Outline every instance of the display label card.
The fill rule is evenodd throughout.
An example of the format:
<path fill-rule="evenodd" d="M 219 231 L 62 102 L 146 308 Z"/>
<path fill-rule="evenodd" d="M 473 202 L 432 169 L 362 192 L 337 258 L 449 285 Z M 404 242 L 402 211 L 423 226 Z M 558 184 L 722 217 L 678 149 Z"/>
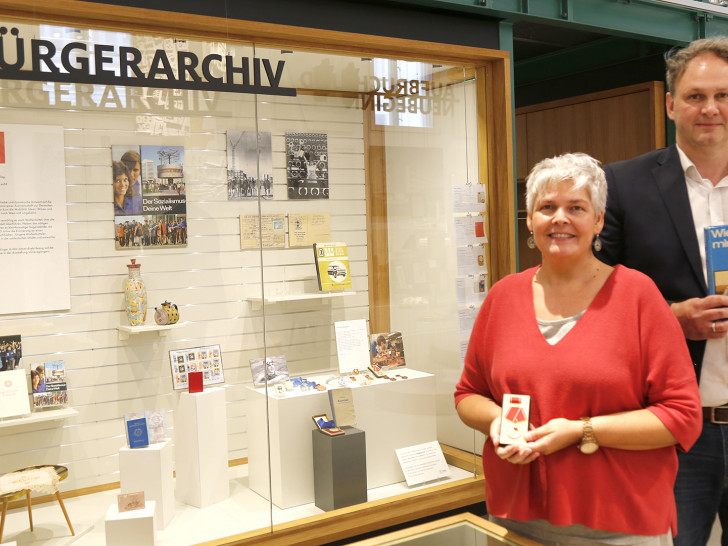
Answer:
<path fill-rule="evenodd" d="M 330 241 L 330 213 L 289 213 L 288 220 L 289 247 L 311 247 L 315 241 L 324 242 Z"/>
<path fill-rule="evenodd" d="M 134 492 L 135 493 L 120 494 L 117 496 L 118 508 L 119 513 L 120 513 L 143 509 L 145 508 L 145 500 L 144 491 Z"/>
<path fill-rule="evenodd" d="M 349 374 L 355 369 L 362 370 L 366 369 L 370 363 L 370 348 L 367 330 L 366 319 L 360 319 L 356 320 L 344 321 L 335 322 L 335 329 L 339 369 L 341 374 Z"/>
<path fill-rule="evenodd" d="M 459 344 L 461 369 L 464 368 L 465 360 L 469 343 L 469 340 L 465 339 L 466 340 L 460 340 Z"/>
<path fill-rule="evenodd" d="M 478 212 L 485 211 L 485 204 L 486 200 L 485 185 L 480 183 L 453 186 L 453 212 Z"/>
<path fill-rule="evenodd" d="M 0 303 L 0 314 L 25 313 L 71 309 L 70 286 L 64 144 L 63 126 L 23 125 L 1 124 L 0 129 L 0 148 L 3 159 L 0 163 L 0 257 L 6 265 L 0 269 L 0 280 L 5 288 Z"/>
<path fill-rule="evenodd" d="M 454 218 L 455 228 L 455 234 L 457 245 L 478 244 L 488 241 L 485 232 L 485 218 L 482 214 L 457 217 Z"/>
<path fill-rule="evenodd" d="M 0 372 L 0 418 L 20 415 L 24 415 L 30 413 L 30 405 L 28 395 L 26 377 L 26 373 L 24 369 L 19 369 Z"/>
<path fill-rule="evenodd" d="M 485 298 L 488 289 L 487 284 L 487 274 L 482 274 L 478 275 L 456 278 L 456 297 L 458 306 L 475 305 L 479 306 Z"/>
<path fill-rule="evenodd" d="M 456 252 L 457 262 L 457 275 L 472 275 L 487 274 L 487 266 L 485 256 L 485 248 L 481 245 L 468 246 L 458 247 Z"/>
<path fill-rule="evenodd" d="M 395 451 L 407 483 L 410 487 L 434 480 L 448 477 L 450 473 L 449 469 L 440 445 L 437 441 L 430 442 L 409 447 L 397 449 Z"/>
<path fill-rule="evenodd" d="M 458 309 L 459 337 L 462 338 L 469 338 L 473 328 L 479 310 L 476 308 Z"/>
<path fill-rule="evenodd" d="M 259 217 L 256 215 L 240 215 L 240 226 L 241 250 L 263 248 L 285 248 L 285 214 L 264 214 Z"/>

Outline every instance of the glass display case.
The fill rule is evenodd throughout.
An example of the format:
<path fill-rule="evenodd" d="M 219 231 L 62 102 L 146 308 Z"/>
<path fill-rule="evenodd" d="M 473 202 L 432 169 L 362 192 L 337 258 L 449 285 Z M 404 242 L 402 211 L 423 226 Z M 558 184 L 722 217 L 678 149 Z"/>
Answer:
<path fill-rule="evenodd" d="M 45 187 L 60 187 L 66 195 L 54 204 L 67 214 L 67 233 L 54 231 L 51 244 L 68 250 L 66 259 L 51 258 L 24 273 L 44 295 L 44 276 L 68 276 L 68 307 L 41 309 L 20 300 L 0 316 L 0 335 L 20 335 L 26 371 L 49 359 L 65 361 L 69 407 L 78 412 L 62 422 L 28 423 L 25 416 L 3 421 L 0 473 L 32 464 L 64 464 L 69 470 L 65 490 L 95 490 L 126 479 L 116 456 L 126 445 L 125 414 L 166 409 L 166 436 L 196 456 L 175 457 L 178 483 L 197 490 L 176 497 L 204 511 L 210 505 L 236 512 L 236 528 L 185 530 L 189 543 L 234 536 L 316 527 L 323 536 L 342 537 L 483 500 L 484 484 L 478 463 L 482 440 L 456 418 L 452 395 L 476 312 L 492 282 L 515 269 L 509 66 L 504 52 L 382 38 L 361 42 L 359 36 L 322 30 L 303 45 L 289 29 L 213 19 L 196 28 L 184 18 L 141 32 L 114 23 L 114 9 L 108 8 L 103 29 L 80 27 L 50 13 L 38 21 L 4 19 L 0 77 L 3 147 L 10 190 L 1 195 L 0 225 L 14 220 L 28 202 L 43 203 Z M 338 449 L 353 429 L 364 433 L 365 503 L 322 509 L 317 498 L 322 472 L 332 471 L 328 487 L 347 486 Z M 130 259 L 140 264 L 148 312 L 141 326 L 128 324 L 124 291 Z M 14 144 L 19 129 L 60 132 L 62 149 Z M 47 154 L 62 155 L 59 176 L 40 180 L 36 172 Z M 324 436 L 334 460 L 320 470 L 314 433 Z M 27 259 L 38 241 L 18 231 L 9 238 Z M 213 473 L 201 483 L 187 483 L 188 464 Z M 381 523 L 357 519 L 357 507 L 382 512 Z M 11 188 L 21 182 L 32 189 L 30 195 Z M 337 423 L 348 411 L 351 429 Z M 436 507 L 426 500 L 432 494 L 444 500 Z M 208 493 L 219 478 L 226 484 Z M 179 321 L 170 323 L 173 304 Z M 345 405 L 331 407 L 340 394 Z"/>

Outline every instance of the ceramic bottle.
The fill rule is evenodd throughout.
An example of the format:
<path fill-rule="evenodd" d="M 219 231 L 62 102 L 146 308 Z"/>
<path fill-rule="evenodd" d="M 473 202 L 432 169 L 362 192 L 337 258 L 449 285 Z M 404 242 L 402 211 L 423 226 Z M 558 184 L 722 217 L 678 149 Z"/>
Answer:
<path fill-rule="evenodd" d="M 127 265 L 128 271 L 128 276 L 125 288 L 125 307 L 128 320 L 131 326 L 137 326 L 145 323 L 147 306 L 147 295 L 145 286 L 140 274 L 140 264 L 137 264 L 135 259 L 131 259 L 131 263 Z"/>

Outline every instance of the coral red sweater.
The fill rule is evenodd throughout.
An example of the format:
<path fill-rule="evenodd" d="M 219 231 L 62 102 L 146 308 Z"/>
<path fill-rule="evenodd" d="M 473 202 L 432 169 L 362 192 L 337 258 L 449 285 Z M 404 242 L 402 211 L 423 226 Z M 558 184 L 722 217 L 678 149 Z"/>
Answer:
<path fill-rule="evenodd" d="M 697 383 L 681 328 L 653 282 L 645 275 L 619 265 L 571 331 L 555 345 L 549 345 L 539 329 L 534 311 L 532 281 L 536 268 L 504 278 L 492 288 L 482 306 L 472 332 L 462 375 L 455 392 L 456 404 L 469 395 L 481 394 L 501 404 L 504 392 L 531 395 L 531 423 L 536 428 L 557 417 L 572 419 L 646 408 L 655 414 L 677 439 L 679 448 L 688 450 L 700 434 L 702 421 Z M 526 465 L 514 465 L 496 457 L 492 443 L 486 440 L 483 453 L 489 514 L 516 520 L 544 519 L 555 525 L 581 524 L 591 528 L 630 534 L 655 535 L 676 530 L 676 509 L 672 492 L 678 461 L 674 446 L 637 452 L 603 447 L 591 455 L 584 455 L 573 445 Z"/>

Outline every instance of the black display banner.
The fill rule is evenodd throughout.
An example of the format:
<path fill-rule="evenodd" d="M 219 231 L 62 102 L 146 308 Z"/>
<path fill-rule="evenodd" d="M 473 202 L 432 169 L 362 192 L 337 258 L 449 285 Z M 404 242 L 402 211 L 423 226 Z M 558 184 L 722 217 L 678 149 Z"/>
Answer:
<path fill-rule="evenodd" d="M 228 55 L 210 54 L 201 58 L 190 51 L 177 51 L 175 71 L 165 50 L 156 50 L 146 73 L 139 67 L 142 62 L 142 52 L 134 47 L 97 44 L 90 46 L 81 42 L 71 42 L 58 49 L 53 42 L 41 39 L 30 39 L 30 58 L 26 58 L 25 39 L 19 36 L 18 28 L 11 28 L 9 37 L 7 27 L 0 27 L 0 79 L 147 87 L 289 96 L 296 96 L 296 88 L 279 87 L 286 61 L 278 61 L 274 69 L 270 60 L 265 58 L 235 57 Z M 9 48 L 5 38 L 10 44 L 15 40 L 14 48 Z M 119 67 L 118 75 L 112 65 L 117 63 Z M 15 49 L 13 56 L 9 50 Z M 214 76 L 216 71 L 222 76 Z"/>

